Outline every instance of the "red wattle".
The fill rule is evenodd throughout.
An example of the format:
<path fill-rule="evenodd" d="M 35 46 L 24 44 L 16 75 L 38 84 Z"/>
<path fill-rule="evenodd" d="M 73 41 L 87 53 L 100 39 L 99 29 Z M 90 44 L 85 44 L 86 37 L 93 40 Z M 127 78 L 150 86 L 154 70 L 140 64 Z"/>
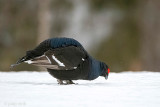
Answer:
<path fill-rule="evenodd" d="M 108 75 L 110 73 L 110 69 L 108 67 Z"/>

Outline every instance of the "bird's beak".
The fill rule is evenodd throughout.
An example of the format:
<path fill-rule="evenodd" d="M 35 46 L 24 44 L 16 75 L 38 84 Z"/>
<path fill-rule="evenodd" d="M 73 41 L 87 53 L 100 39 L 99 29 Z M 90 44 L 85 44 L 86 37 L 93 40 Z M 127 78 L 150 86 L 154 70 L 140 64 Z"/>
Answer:
<path fill-rule="evenodd" d="M 106 81 L 108 79 L 108 75 L 106 75 L 105 77 Z"/>
<path fill-rule="evenodd" d="M 108 72 L 105 77 L 106 81 L 108 78 L 108 76 L 110 72 L 110 71 L 109 67 L 108 70 L 107 68 Z"/>

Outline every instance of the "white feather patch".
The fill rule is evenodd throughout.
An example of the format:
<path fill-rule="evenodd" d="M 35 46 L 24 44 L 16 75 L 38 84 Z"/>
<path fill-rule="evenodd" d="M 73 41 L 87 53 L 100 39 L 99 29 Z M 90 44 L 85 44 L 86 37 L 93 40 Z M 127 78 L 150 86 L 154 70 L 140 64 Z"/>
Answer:
<path fill-rule="evenodd" d="M 51 64 L 51 63 L 50 59 L 46 56 L 46 57 L 48 60 L 50 64 Z"/>
<path fill-rule="evenodd" d="M 74 67 L 74 69 L 77 69 L 77 67 Z"/>
<path fill-rule="evenodd" d="M 30 60 L 27 61 L 25 61 L 25 63 L 32 64 L 34 62 Z"/>
<path fill-rule="evenodd" d="M 59 66 L 61 66 L 65 67 L 65 65 L 61 62 L 53 55 L 52 54 L 52 58 L 57 62 Z"/>

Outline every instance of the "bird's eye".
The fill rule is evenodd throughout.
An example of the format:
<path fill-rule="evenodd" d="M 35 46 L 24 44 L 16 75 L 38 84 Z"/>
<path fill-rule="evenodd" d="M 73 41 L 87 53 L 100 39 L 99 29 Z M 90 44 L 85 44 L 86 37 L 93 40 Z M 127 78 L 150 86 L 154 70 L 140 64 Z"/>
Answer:
<path fill-rule="evenodd" d="M 108 67 L 108 75 L 110 73 L 110 69 Z"/>

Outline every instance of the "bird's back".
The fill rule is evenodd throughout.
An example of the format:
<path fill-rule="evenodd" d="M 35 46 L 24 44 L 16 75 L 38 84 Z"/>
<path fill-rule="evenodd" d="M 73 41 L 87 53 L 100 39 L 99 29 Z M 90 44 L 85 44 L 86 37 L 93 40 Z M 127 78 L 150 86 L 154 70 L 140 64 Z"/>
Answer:
<path fill-rule="evenodd" d="M 62 47 L 73 46 L 80 47 L 84 49 L 82 45 L 76 40 L 71 38 L 67 38 L 63 37 L 64 38 L 54 38 L 48 39 L 50 42 L 50 44 L 53 49 Z"/>

